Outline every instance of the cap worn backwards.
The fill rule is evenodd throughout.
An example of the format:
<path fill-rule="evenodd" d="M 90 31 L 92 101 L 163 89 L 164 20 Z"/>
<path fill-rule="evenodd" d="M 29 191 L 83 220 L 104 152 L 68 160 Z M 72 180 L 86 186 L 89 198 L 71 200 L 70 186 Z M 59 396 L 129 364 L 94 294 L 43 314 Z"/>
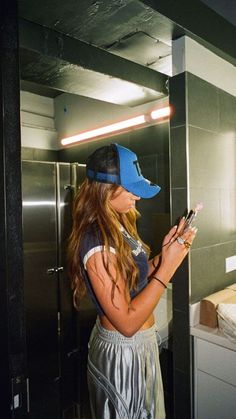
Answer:
<path fill-rule="evenodd" d="M 128 191 L 139 197 L 144 198 L 151 198 L 160 192 L 161 188 L 157 185 L 152 183 L 148 180 L 144 178 L 141 172 L 136 154 L 130 150 L 118 144 L 111 144 L 115 147 L 117 154 L 119 166 L 118 169 L 119 174 L 114 174 L 95 171 L 91 168 L 87 168 L 87 177 L 91 179 L 95 180 L 99 182 L 114 183 L 120 185 Z"/>

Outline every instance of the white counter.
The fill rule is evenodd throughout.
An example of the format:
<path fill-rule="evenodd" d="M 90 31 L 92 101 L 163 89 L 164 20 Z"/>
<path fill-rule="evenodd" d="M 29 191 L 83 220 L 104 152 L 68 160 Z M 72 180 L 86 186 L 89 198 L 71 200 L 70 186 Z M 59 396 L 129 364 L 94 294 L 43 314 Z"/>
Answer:
<path fill-rule="evenodd" d="M 200 338 L 209 342 L 214 343 L 220 346 L 222 346 L 228 349 L 234 350 L 236 353 L 236 344 L 223 335 L 223 333 L 217 328 L 214 329 L 200 324 L 198 324 L 198 325 L 190 327 L 190 334 L 193 336 Z"/>
<path fill-rule="evenodd" d="M 190 305 L 190 335 L 197 337 L 198 337 L 207 341 L 224 347 L 235 351 L 236 353 L 236 344 L 233 342 L 227 337 L 217 328 L 212 328 L 202 325 L 199 323 L 200 315 L 200 302 Z"/>

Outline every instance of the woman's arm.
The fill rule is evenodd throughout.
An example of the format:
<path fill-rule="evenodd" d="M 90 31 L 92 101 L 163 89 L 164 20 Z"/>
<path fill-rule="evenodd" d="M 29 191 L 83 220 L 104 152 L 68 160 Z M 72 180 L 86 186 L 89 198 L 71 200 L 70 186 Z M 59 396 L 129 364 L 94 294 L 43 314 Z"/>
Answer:
<path fill-rule="evenodd" d="M 149 259 L 148 264 L 148 277 L 150 277 L 152 273 L 156 272 L 156 271 L 159 266 L 161 262 L 161 253 L 159 253 L 159 254 L 155 256 L 151 259 Z"/>
<path fill-rule="evenodd" d="M 112 290 L 112 282 L 104 263 L 104 257 L 108 256 L 106 253 L 98 252 L 91 256 L 87 263 L 87 271 L 93 288 L 97 298 L 103 309 L 106 316 L 113 326 L 121 333 L 126 336 L 131 336 L 139 330 L 152 313 L 162 294 L 165 288 L 161 283 L 154 278 L 150 278 L 148 285 L 132 300 L 132 304 L 129 304 L 124 280 L 120 275 L 117 279 L 113 302 L 111 298 Z M 155 275 L 157 277 L 167 285 L 176 270 L 188 252 L 185 246 L 179 244 L 176 240 L 172 241 L 170 240 L 174 235 L 178 236 L 177 227 L 173 227 L 163 241 L 164 247 L 163 247 L 161 264 Z M 116 276 L 116 256 L 113 254 L 109 254 L 109 267 L 110 274 L 114 279 Z M 193 229 L 185 233 L 182 237 L 192 243 L 197 231 Z"/>
<path fill-rule="evenodd" d="M 155 256 L 148 261 L 148 277 L 149 277 L 156 272 L 159 267 L 161 263 L 162 252 L 161 252 Z M 176 232 L 180 231 L 180 225 L 182 225 L 182 222 L 183 224 L 185 219 L 184 217 L 179 225 L 179 226 L 175 226 L 170 230 L 174 232 L 174 233 L 172 237 L 170 236 L 169 240 L 170 244 L 174 239 L 175 241 Z M 169 244 L 169 243 L 165 241 L 164 247 L 165 246 Z M 175 230 L 176 229 L 178 230 Z"/>

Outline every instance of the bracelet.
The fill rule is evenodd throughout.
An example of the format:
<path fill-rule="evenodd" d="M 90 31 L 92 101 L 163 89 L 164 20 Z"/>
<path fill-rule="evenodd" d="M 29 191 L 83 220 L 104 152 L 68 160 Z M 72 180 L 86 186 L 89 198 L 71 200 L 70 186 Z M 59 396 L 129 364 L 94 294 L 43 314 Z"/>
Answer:
<path fill-rule="evenodd" d="M 158 281 L 158 282 L 162 284 L 163 287 L 164 285 L 164 288 L 167 288 L 167 285 L 157 277 L 156 276 L 152 276 L 152 278 L 153 278 Z"/>

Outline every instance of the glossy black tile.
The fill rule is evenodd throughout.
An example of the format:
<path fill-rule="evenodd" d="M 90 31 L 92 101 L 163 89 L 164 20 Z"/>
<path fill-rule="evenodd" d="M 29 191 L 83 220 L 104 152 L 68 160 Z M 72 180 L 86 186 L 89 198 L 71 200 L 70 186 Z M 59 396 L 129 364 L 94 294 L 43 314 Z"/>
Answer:
<path fill-rule="evenodd" d="M 151 249 L 151 253 L 153 256 L 157 254 L 161 251 L 163 239 L 165 235 L 169 230 L 170 226 L 169 218 L 169 214 L 158 214 L 160 213 L 152 214 L 148 214 L 142 213 L 142 217 L 138 222 L 138 230 L 140 235 L 144 242 L 145 242 L 149 245 Z"/>
<path fill-rule="evenodd" d="M 226 273 L 225 266 L 225 259 L 230 256 L 234 256 L 236 253 L 236 241 L 232 241 L 232 242 L 206 247 L 199 249 L 193 250 L 191 256 L 191 304 L 199 301 L 204 297 L 218 291 L 235 282 L 235 270 L 231 272 Z"/>
<path fill-rule="evenodd" d="M 231 134 L 236 140 L 236 97 L 231 95 L 227 93 L 222 90 L 219 90 L 219 129 L 220 133 L 225 134 Z"/>
<path fill-rule="evenodd" d="M 173 310 L 173 356 L 174 368 L 186 373 L 189 371 L 190 365 L 190 347 L 189 324 L 189 313 L 184 312 L 180 310 Z"/>
<path fill-rule="evenodd" d="M 191 187 L 203 188 L 205 185 L 209 188 L 225 188 L 229 187 L 229 183 L 236 182 L 231 180 L 233 175 L 235 175 L 235 170 L 232 153 L 235 155 L 235 144 L 231 141 L 225 141 L 224 137 L 218 134 L 201 129 L 200 128 L 190 127 L 189 130 L 189 183 Z"/>
<path fill-rule="evenodd" d="M 181 74 L 174 76 L 169 79 L 169 100 L 172 112 L 170 119 L 170 127 L 173 127 L 185 125 L 186 121 L 186 104 L 185 93 L 186 85 L 185 87 L 186 79 L 186 73 L 181 73 Z"/>
<path fill-rule="evenodd" d="M 139 162 L 143 176 L 148 179 L 155 183 L 159 182 L 158 181 L 158 179 L 157 172 L 158 174 L 157 159 L 157 155 L 153 154 L 149 154 L 151 155 L 146 155 L 139 157 Z"/>
<path fill-rule="evenodd" d="M 190 374 L 178 370 L 174 370 L 174 419 L 189 419 L 192 417 L 191 404 L 191 381 Z"/>
<path fill-rule="evenodd" d="M 173 279 L 172 277 L 173 306 L 173 310 L 181 310 L 181 312 L 186 313 L 188 316 L 189 310 L 189 265 L 188 256 L 187 256 L 182 263 L 175 273 Z"/>
<path fill-rule="evenodd" d="M 187 188 L 173 188 L 171 191 L 171 219 L 172 225 L 178 224 L 178 221 L 179 223 L 181 217 L 186 214 L 187 208 Z"/>
<path fill-rule="evenodd" d="M 139 156 L 143 156 L 161 153 L 168 153 L 169 143 L 169 122 L 164 123 L 137 130 L 130 133 L 130 148 Z"/>
<path fill-rule="evenodd" d="M 187 129 L 185 125 L 181 127 L 173 128 L 170 129 L 170 156 L 171 184 L 172 188 L 182 188 L 187 186 L 187 148 L 186 131 Z"/>
<path fill-rule="evenodd" d="M 194 126 L 209 130 L 209 131 L 218 132 L 219 130 L 219 98 L 218 89 L 213 85 L 190 73 L 187 73 L 187 90 L 188 112 L 188 124 Z"/>
<path fill-rule="evenodd" d="M 211 246 L 215 244 L 220 243 L 222 239 L 221 222 L 220 192 L 219 189 L 206 187 L 205 188 L 190 188 L 189 192 L 190 200 L 190 204 L 191 208 L 195 208 L 198 203 L 203 203 L 203 208 L 198 214 L 193 224 L 198 228 L 197 236 L 193 244 L 192 249 Z"/>

